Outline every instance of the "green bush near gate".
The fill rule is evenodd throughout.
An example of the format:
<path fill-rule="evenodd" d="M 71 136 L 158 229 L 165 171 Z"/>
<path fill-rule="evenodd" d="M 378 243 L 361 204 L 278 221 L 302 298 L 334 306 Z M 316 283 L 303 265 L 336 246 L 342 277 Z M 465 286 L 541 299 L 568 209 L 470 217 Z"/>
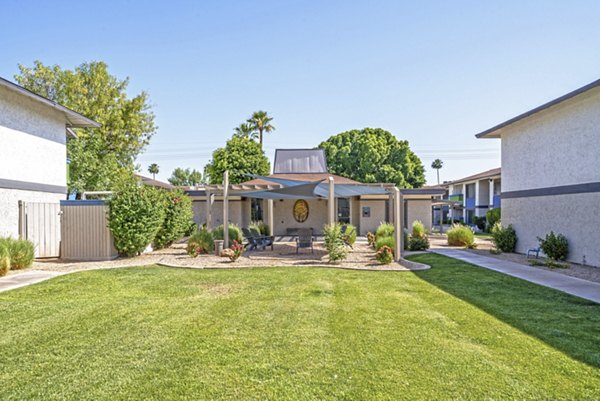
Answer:
<path fill-rule="evenodd" d="M 120 254 L 126 256 L 132 256 L 139 255 L 147 246 L 153 242 L 162 225 L 165 218 L 165 208 L 164 196 L 159 189 L 147 186 L 139 186 L 135 184 L 126 184 L 114 192 L 109 202 L 108 225 L 113 235 L 115 247 Z"/>
<path fill-rule="evenodd" d="M 569 246 L 568 241 L 564 235 L 560 234 L 555 234 L 552 230 L 544 239 L 537 237 L 540 243 L 540 247 L 544 254 L 549 258 L 554 261 L 562 260 L 566 260 L 569 252 Z"/>
<path fill-rule="evenodd" d="M 28 240 L 8 238 L 0 238 L 0 247 L 4 248 L 8 253 L 8 257 L 10 260 L 10 270 L 17 270 L 27 268 L 31 266 L 35 257 L 35 248 L 32 242 Z"/>
<path fill-rule="evenodd" d="M 159 249 L 167 247 L 177 240 L 183 237 L 189 229 L 192 221 L 193 223 L 193 212 L 191 199 L 181 191 L 161 191 L 165 215 L 161 226 L 152 242 L 155 249 Z"/>
<path fill-rule="evenodd" d="M 514 252 L 518 239 L 518 238 L 514 229 L 511 224 L 507 227 L 502 227 L 501 222 L 496 222 L 491 231 L 492 236 L 492 240 L 495 246 L 496 250 L 503 252 Z"/>

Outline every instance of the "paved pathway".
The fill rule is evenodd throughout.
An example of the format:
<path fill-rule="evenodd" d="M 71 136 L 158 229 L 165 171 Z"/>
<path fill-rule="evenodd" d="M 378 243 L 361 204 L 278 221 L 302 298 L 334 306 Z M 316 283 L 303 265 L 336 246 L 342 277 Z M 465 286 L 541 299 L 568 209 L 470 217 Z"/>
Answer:
<path fill-rule="evenodd" d="M 449 249 L 437 248 L 430 251 L 447 256 L 492 270 L 496 271 L 544 286 L 568 293 L 589 300 L 600 303 L 600 284 L 554 272 L 533 268 L 516 263 L 479 255 L 458 249 Z"/>
<path fill-rule="evenodd" d="M 61 275 L 66 273 L 62 272 L 53 272 L 47 271 L 33 270 L 26 272 L 15 274 L 10 275 L 0 278 L 0 292 L 6 291 L 36 283 Z"/>

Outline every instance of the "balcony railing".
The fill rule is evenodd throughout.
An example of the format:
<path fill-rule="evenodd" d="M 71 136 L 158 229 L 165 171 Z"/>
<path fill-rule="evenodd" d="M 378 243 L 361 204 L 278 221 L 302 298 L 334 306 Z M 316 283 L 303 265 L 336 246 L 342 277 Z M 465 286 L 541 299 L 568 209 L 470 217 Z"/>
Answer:
<path fill-rule="evenodd" d="M 455 194 L 453 195 L 449 195 L 448 200 L 453 201 L 459 202 L 463 202 L 463 194 Z"/>

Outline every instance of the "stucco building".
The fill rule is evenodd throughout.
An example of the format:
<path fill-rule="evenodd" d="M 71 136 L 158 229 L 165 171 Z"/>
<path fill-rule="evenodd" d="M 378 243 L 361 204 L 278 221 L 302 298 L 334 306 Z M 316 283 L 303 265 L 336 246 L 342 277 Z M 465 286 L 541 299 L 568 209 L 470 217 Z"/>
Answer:
<path fill-rule="evenodd" d="M 578 263 L 600 266 L 600 170 L 598 166 L 600 143 L 600 80 L 594 82 L 478 134 L 477 138 L 500 138 L 502 155 L 502 225 L 512 224 L 518 236 L 517 252 L 523 252 L 538 245 L 537 237 L 543 237 L 551 231 L 565 235 L 569 241 L 569 260 Z"/>
<path fill-rule="evenodd" d="M 67 198 L 67 162 L 66 145 L 67 137 L 75 135 L 71 128 L 86 127 L 99 127 L 97 123 L 69 109 L 0 77 L 0 236 L 19 237 L 19 202 L 44 202 L 58 205 L 59 201 Z M 56 215 L 55 224 L 60 224 L 60 219 Z"/>
<path fill-rule="evenodd" d="M 295 181 L 308 182 L 327 182 L 331 176 L 337 188 L 344 186 L 348 196 L 335 196 L 335 217 L 338 222 L 354 224 L 360 236 L 376 230 L 380 223 L 393 221 L 393 206 L 389 196 L 394 184 L 364 184 L 328 172 L 324 151 L 319 149 L 278 149 L 275 155 L 273 173 L 267 177 L 257 177 L 242 183 L 229 186 L 229 221 L 245 228 L 254 220 L 270 221 L 273 225 L 272 233 L 278 236 L 288 235 L 298 229 L 311 228 L 315 234 L 321 234 L 323 227 L 328 221 L 328 196 L 283 196 L 279 199 L 262 199 L 251 196 L 251 192 L 275 190 Z M 192 197 L 195 222 L 200 225 L 208 223 L 211 228 L 223 223 L 223 186 L 216 185 L 185 191 Z M 421 220 L 427 229 L 432 229 L 432 198 L 445 192 L 438 189 L 401 189 L 404 201 L 402 221 L 405 227 L 411 227 L 413 220 Z M 294 213 L 298 201 L 302 201 L 303 208 L 307 209 L 307 215 L 300 219 Z"/>

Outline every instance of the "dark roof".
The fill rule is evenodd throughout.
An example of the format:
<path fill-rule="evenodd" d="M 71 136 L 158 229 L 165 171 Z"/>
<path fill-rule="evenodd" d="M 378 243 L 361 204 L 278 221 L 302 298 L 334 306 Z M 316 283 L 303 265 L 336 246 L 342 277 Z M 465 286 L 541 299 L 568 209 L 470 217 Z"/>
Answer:
<path fill-rule="evenodd" d="M 69 127 L 76 128 L 95 128 L 100 127 L 100 124 L 74 111 L 51 100 L 37 94 L 19 85 L 0 77 L 0 86 L 12 91 L 28 97 L 33 100 L 53 108 L 63 113 Z"/>
<path fill-rule="evenodd" d="M 447 182 L 443 185 L 448 185 L 463 182 L 477 180 L 495 176 L 501 175 L 501 168 L 499 167 L 500 168 L 496 168 L 479 173 L 470 176 L 455 180 Z"/>
<path fill-rule="evenodd" d="M 273 174 L 268 177 L 285 179 L 298 181 L 315 182 L 313 181 L 327 180 L 330 176 L 334 178 L 334 183 L 341 184 L 359 184 L 359 182 L 343 177 L 326 173 L 290 173 L 286 174 Z M 255 179 L 239 184 L 241 185 L 278 185 L 260 178 Z"/>
<path fill-rule="evenodd" d="M 600 86 L 600 79 L 593 82 L 573 91 L 553 100 L 531 110 L 517 116 L 493 127 L 477 134 L 476 135 L 477 138 L 496 137 L 497 136 L 489 135 L 501 129 L 530 116 L 568 100 L 597 87 Z"/>
<path fill-rule="evenodd" d="M 400 189 L 400 192 L 404 195 L 441 195 L 445 194 L 446 190 L 442 188 L 427 188 L 423 187 L 425 188 L 404 189 Z"/>

